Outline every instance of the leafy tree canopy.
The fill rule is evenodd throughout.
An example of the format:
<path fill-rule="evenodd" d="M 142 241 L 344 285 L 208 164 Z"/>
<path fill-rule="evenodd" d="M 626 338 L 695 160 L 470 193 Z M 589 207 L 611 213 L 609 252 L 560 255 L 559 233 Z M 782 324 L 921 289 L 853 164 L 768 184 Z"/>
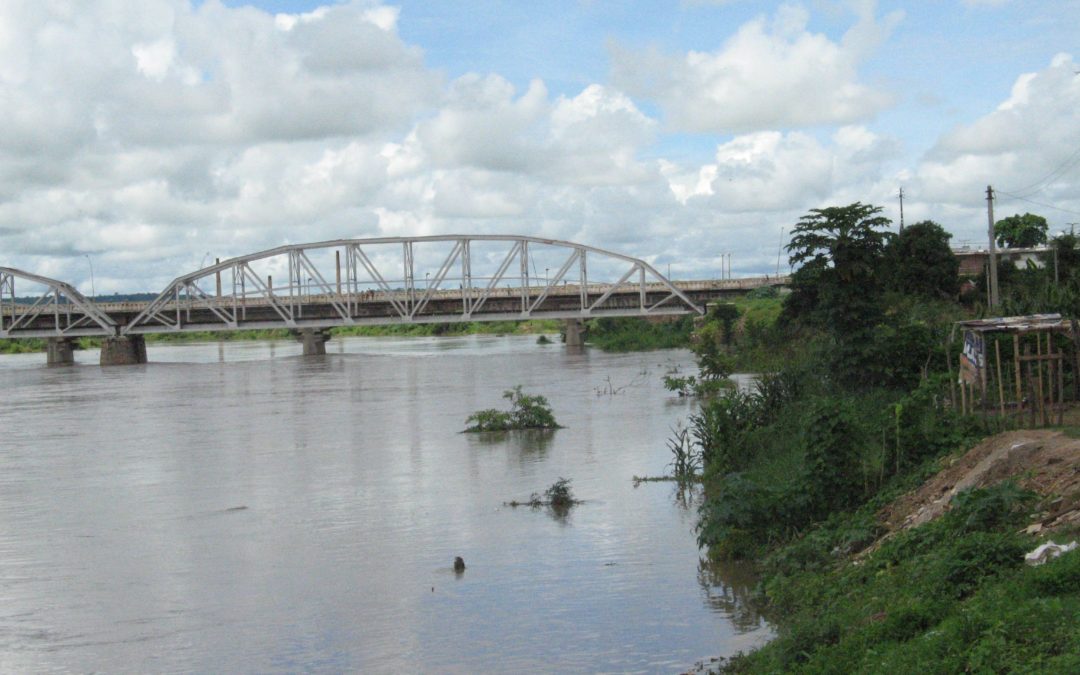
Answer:
<path fill-rule="evenodd" d="M 891 221 L 882 216 L 880 207 L 856 203 L 846 206 L 811 210 L 793 229 L 791 241 L 787 247 L 792 264 L 801 265 L 791 279 L 792 292 L 785 301 L 784 318 L 817 325 L 827 331 L 836 344 L 832 352 L 834 371 L 844 377 L 860 377 L 874 357 L 872 348 L 874 329 L 883 317 L 882 291 L 884 287 L 885 247 L 891 236 L 885 229 Z"/>
<path fill-rule="evenodd" d="M 895 290 L 908 294 L 930 297 L 953 297 L 958 292 L 959 282 L 958 274 L 959 262 L 949 246 L 951 235 L 940 225 L 932 221 L 926 220 L 907 227 L 889 243 L 887 253 L 891 275 L 891 284 Z"/>
<path fill-rule="evenodd" d="M 792 232 L 792 238 L 786 249 L 790 255 L 790 262 L 794 265 L 813 263 L 833 268 L 838 281 L 851 281 L 872 278 L 889 234 L 881 230 L 891 224 L 890 219 L 879 215 L 883 208 L 859 203 L 855 203 L 844 207 L 831 207 L 823 209 L 812 209 L 807 215 L 802 217 Z"/>
<path fill-rule="evenodd" d="M 800 266 L 792 280 L 793 300 L 786 307 L 789 314 L 813 315 L 816 320 L 843 336 L 872 325 L 876 319 L 873 300 L 882 286 L 879 272 L 889 234 L 884 230 L 892 221 L 880 215 L 881 207 L 855 203 L 847 206 L 812 210 L 802 218 L 792 231 L 792 239 L 786 248 L 792 264 Z"/>
<path fill-rule="evenodd" d="M 1022 215 L 1014 215 L 997 221 L 994 226 L 994 233 L 997 244 L 1011 248 L 1030 248 L 1047 242 L 1048 223 L 1045 218 L 1034 214 L 1026 213 Z"/>

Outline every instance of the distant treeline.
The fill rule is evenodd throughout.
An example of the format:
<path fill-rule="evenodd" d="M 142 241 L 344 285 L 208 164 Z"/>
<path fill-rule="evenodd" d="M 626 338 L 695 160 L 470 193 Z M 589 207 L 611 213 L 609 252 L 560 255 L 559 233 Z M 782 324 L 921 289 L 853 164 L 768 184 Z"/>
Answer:
<path fill-rule="evenodd" d="M 92 298 L 95 302 L 104 303 L 129 302 L 148 302 L 155 299 L 159 294 L 154 293 L 116 293 L 107 295 L 97 295 Z M 21 305 L 31 305 L 39 301 L 41 296 L 24 296 L 15 298 L 15 303 Z M 10 303 L 10 298 L 5 298 L 4 303 Z"/>

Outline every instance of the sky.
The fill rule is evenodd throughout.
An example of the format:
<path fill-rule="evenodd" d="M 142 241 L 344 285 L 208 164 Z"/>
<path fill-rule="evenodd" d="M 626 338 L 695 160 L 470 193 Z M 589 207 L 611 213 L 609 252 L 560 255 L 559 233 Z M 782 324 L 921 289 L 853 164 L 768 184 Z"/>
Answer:
<path fill-rule="evenodd" d="M 1080 0 L 945 0 L 935 1 L 809 0 L 781 3 L 722 0 L 625 1 L 578 0 L 402 2 L 275 0 L 0 0 L 0 264 L 64 280 L 96 293 L 155 291 L 204 263 L 288 244 L 347 238 L 444 234 L 518 234 L 568 240 L 642 258 L 679 279 L 717 277 L 727 254 L 735 277 L 788 269 L 780 249 L 797 220 L 811 209 L 860 202 L 878 205 L 899 226 L 899 189 L 903 189 L 905 223 L 933 219 L 953 234 L 953 245 L 986 244 L 986 186 L 994 186 L 996 218 L 1029 211 L 1046 217 L 1054 233 L 1080 222 Z"/>

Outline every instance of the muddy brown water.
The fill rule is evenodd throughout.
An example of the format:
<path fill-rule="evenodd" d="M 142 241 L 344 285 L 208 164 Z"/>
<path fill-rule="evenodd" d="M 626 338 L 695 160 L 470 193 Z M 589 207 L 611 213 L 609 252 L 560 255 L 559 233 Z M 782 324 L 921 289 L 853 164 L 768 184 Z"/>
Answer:
<path fill-rule="evenodd" d="M 753 580 L 741 569 L 703 569 L 694 537 L 695 496 L 680 498 L 670 483 L 632 484 L 632 476 L 664 473 L 670 427 L 693 410 L 663 390 L 661 379 L 668 367 L 690 368 L 691 355 L 683 351 L 615 355 L 536 344 L 534 336 L 334 340 L 326 358 L 303 358 L 292 341 L 149 346 L 150 365 L 101 369 L 95 352 L 79 352 L 76 367 L 46 369 L 43 354 L 0 356 L 4 404 L 0 408 L 0 672 L 96 671 L 117 672 L 676 672 L 703 658 L 746 650 L 770 637 L 770 628 L 743 600 Z M 501 391 L 514 385 L 548 397 L 564 430 L 487 436 L 460 433 L 468 413 L 502 405 Z M 575 496 L 587 501 L 566 515 L 502 505 L 544 489 L 560 477 L 571 478 Z M 459 576 L 453 572 L 454 556 L 462 556 L 468 568 Z"/>

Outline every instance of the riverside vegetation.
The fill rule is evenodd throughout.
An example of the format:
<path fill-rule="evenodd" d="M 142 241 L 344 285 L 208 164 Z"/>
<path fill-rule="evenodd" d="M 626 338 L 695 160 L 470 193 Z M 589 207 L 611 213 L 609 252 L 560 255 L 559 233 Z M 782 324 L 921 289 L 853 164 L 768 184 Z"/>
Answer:
<path fill-rule="evenodd" d="M 1007 482 L 958 494 L 945 516 L 882 540 L 878 511 L 940 470 L 943 459 L 967 448 L 991 431 L 985 419 L 961 416 L 950 402 L 945 339 L 953 321 L 982 314 L 978 293 L 958 303 L 957 263 L 943 228 L 927 221 L 892 235 L 878 207 L 854 204 L 812 211 L 797 224 L 787 249 L 796 268 L 787 297 L 752 299 L 758 317 L 751 321 L 746 306 L 715 309 L 691 340 L 705 381 L 717 380 L 735 367 L 763 372 L 752 392 L 686 386 L 685 393 L 701 395 L 700 409 L 672 441 L 673 455 L 684 471 L 701 474 L 706 494 L 699 511 L 698 541 L 713 559 L 752 559 L 759 564 L 761 581 L 755 602 L 771 606 L 780 620 L 777 639 L 755 652 L 728 660 L 724 672 L 1080 672 L 1080 554 L 1074 551 L 1037 568 L 1022 565 L 1023 554 L 1042 540 L 1022 530 L 1032 513 L 1043 507 L 1038 496 Z M 1080 242 L 1071 234 L 1056 238 L 1059 283 L 1053 284 L 1053 268 L 1008 269 L 1002 274 L 1004 306 L 1029 311 L 1061 310 L 1075 316 L 1080 303 Z"/>
<path fill-rule="evenodd" d="M 558 333 L 562 326 L 560 321 L 543 319 L 538 320 L 415 324 L 405 324 L 337 327 L 330 329 L 331 336 L 400 337 L 424 337 L 480 334 L 485 335 L 543 335 L 547 333 Z M 218 341 L 273 340 L 295 340 L 295 335 L 290 329 L 247 329 L 230 331 L 201 331 L 177 333 L 152 333 L 145 336 L 148 343 L 174 343 Z M 42 352 L 46 347 L 46 340 L 33 338 L 0 339 L 0 354 Z M 94 337 L 82 337 L 75 340 L 76 349 L 88 349 L 101 347 L 101 339 Z"/>
<path fill-rule="evenodd" d="M 466 432 L 491 432 L 533 429 L 555 429 L 559 428 L 547 399 L 541 395 L 530 395 L 523 392 L 519 384 L 512 389 L 504 391 L 503 397 L 511 402 L 511 410 L 486 409 L 475 412 L 466 419 Z"/>

